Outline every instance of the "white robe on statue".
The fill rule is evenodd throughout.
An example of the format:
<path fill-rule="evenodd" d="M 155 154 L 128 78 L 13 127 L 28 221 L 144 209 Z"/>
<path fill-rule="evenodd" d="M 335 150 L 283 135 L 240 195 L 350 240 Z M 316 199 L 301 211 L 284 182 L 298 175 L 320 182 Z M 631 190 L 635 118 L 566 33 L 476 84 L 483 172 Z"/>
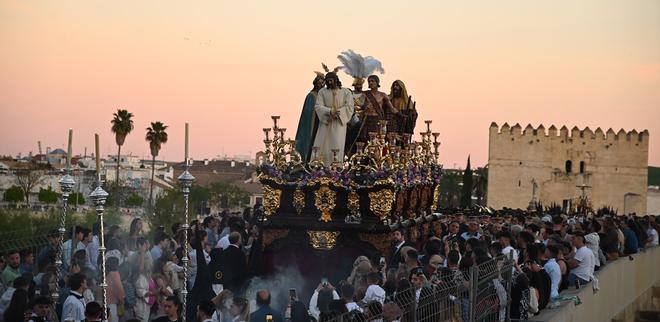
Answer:
<path fill-rule="evenodd" d="M 315 111 L 319 119 L 319 124 L 316 137 L 313 146 L 319 147 L 318 158 L 323 161 L 327 167 L 333 162 L 333 149 L 340 150 L 337 154 L 337 160 L 343 163 L 347 124 L 353 115 L 354 109 L 353 95 L 349 89 L 341 88 L 332 90 L 327 88 L 322 88 L 318 93 L 315 106 Z M 332 120 L 330 116 L 332 111 L 339 111 L 339 118 Z"/>

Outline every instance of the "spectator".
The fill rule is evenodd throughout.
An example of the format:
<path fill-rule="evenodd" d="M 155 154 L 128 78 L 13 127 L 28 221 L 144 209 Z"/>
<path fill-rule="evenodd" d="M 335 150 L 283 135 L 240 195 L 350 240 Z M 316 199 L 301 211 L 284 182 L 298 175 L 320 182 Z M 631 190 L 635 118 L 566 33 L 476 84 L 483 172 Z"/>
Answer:
<path fill-rule="evenodd" d="M 11 285 L 14 279 L 20 276 L 21 274 L 19 269 L 21 261 L 19 251 L 15 250 L 10 250 L 5 257 L 6 259 L 6 266 L 1 276 L 3 285 Z"/>
<path fill-rule="evenodd" d="M 340 299 L 339 295 L 335 290 L 332 284 L 321 282 L 317 287 L 310 300 L 309 309 L 310 313 L 315 319 L 319 320 L 321 313 L 329 311 L 329 305 L 332 300 Z"/>
<path fill-rule="evenodd" d="M 589 283 L 593 278 L 595 261 L 593 252 L 586 247 L 585 243 L 584 234 L 580 233 L 576 233 L 573 237 L 573 245 L 576 250 L 575 255 L 572 260 L 568 261 L 572 271 L 568 277 L 569 286 L 574 286 L 579 282 L 581 286 Z"/>
<path fill-rule="evenodd" d="M 9 305 L 4 313 L 4 322 L 24 321 L 25 313 L 29 310 L 28 303 L 28 292 L 23 289 L 17 289 L 13 294 Z"/>
<path fill-rule="evenodd" d="M 234 297 L 231 301 L 229 308 L 229 313 L 232 319 L 231 322 L 246 322 L 250 321 L 250 307 L 249 303 L 246 298 L 238 297 Z M 292 321 L 296 321 L 293 317 L 293 310 L 292 313 Z M 216 322 L 215 318 L 213 322 Z"/>
<path fill-rule="evenodd" d="M 229 321 L 232 317 L 230 313 L 230 309 L 233 297 L 233 293 L 229 290 L 223 290 L 211 300 L 215 306 L 215 311 L 212 317 L 214 322 L 218 322 Z"/>
<path fill-rule="evenodd" d="M 653 247 L 658 246 L 659 242 L 659 239 L 658 232 L 655 226 L 647 222 L 643 222 L 643 225 L 645 229 L 647 237 L 645 245 L 645 247 Z"/>
<path fill-rule="evenodd" d="M 380 278 L 380 274 L 375 272 L 376 273 L 370 273 L 367 277 L 367 281 L 368 285 L 365 296 L 363 300 L 364 303 L 368 303 L 374 301 L 384 304 L 386 293 L 384 289 L 379 285 Z"/>
<path fill-rule="evenodd" d="M 103 309 L 101 305 L 99 303 L 95 302 L 90 302 L 86 304 L 85 309 L 85 317 L 87 322 L 99 322 L 103 320 Z"/>
<path fill-rule="evenodd" d="M 613 261 L 619 258 L 619 240 L 617 230 L 613 220 L 611 218 L 607 218 L 604 223 L 603 228 L 604 231 L 603 236 L 601 239 L 601 247 L 603 251 L 607 256 L 607 261 Z M 596 258 L 598 256 L 596 253 Z"/>
<path fill-rule="evenodd" d="M 28 249 L 27 249 L 20 252 L 21 262 L 22 262 L 19 268 L 20 273 L 22 274 L 27 273 L 34 273 L 35 265 L 35 256 L 33 251 Z"/>
<path fill-rule="evenodd" d="M 624 254 L 628 255 L 631 254 L 637 253 L 639 248 L 639 242 L 637 236 L 631 227 L 634 227 L 634 220 L 630 219 L 626 221 L 622 221 L 622 225 L 624 237 Z"/>
<path fill-rule="evenodd" d="M 119 266 L 118 258 L 112 257 L 107 259 L 106 263 L 107 277 L 106 275 L 107 291 L 107 298 L 108 308 L 110 312 L 109 321 L 112 322 L 119 322 L 118 310 L 118 306 L 124 302 L 125 298 L 125 293 L 118 270 Z"/>
<path fill-rule="evenodd" d="M 43 296 L 38 296 L 32 303 L 32 311 L 30 314 L 30 318 L 27 322 L 49 322 L 50 312 L 52 302 L 49 297 Z"/>
<path fill-rule="evenodd" d="M 163 310 L 165 315 L 160 317 L 153 320 L 153 322 L 176 322 L 180 321 L 181 302 L 178 296 L 168 296 L 163 303 Z"/>
<path fill-rule="evenodd" d="M 362 312 L 362 308 L 355 302 L 354 296 L 355 290 L 353 286 L 347 283 L 343 284 L 340 288 L 341 294 L 341 298 L 345 300 L 346 304 L 346 308 L 348 312 L 355 310 Z"/>
<path fill-rule="evenodd" d="M 262 289 L 256 293 L 256 302 L 258 309 L 254 312 L 250 314 L 250 322 L 261 322 L 266 321 L 266 316 L 269 315 L 273 317 L 273 322 L 284 322 L 281 313 L 270 307 L 271 296 L 268 290 Z"/>
<path fill-rule="evenodd" d="M 63 305 L 61 320 L 72 319 L 70 320 L 79 321 L 85 319 L 85 306 L 86 304 L 83 295 L 84 292 L 87 288 L 87 280 L 84 274 L 76 273 L 69 277 L 68 285 L 70 289 L 69 294 Z"/>
<path fill-rule="evenodd" d="M 559 285 L 561 281 L 561 270 L 559 265 L 556 260 L 560 249 L 555 245 L 549 245 L 545 251 L 545 255 L 548 259 L 543 267 L 550 277 L 551 281 L 550 296 L 552 298 L 556 298 L 559 294 Z"/>

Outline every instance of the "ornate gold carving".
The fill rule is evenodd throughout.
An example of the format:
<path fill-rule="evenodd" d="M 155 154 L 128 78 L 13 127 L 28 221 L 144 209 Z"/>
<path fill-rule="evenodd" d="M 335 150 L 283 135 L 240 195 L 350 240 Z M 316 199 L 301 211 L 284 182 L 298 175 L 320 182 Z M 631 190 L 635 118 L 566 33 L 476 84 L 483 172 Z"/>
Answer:
<path fill-rule="evenodd" d="M 331 214 L 335 207 L 336 203 L 336 193 L 326 185 L 322 185 L 319 189 L 315 191 L 315 205 L 318 210 L 321 211 L 321 217 L 318 219 L 321 221 L 328 222 L 332 220 Z"/>
<path fill-rule="evenodd" d="M 293 205 L 296 210 L 296 211 L 300 216 L 305 205 L 305 195 L 301 189 L 297 188 L 294 192 L 293 197 Z"/>
<path fill-rule="evenodd" d="M 392 209 L 392 205 L 394 201 L 394 194 L 392 190 L 388 189 L 381 189 L 381 190 L 369 193 L 370 203 L 370 210 L 383 221 L 385 221 L 390 213 Z"/>
<path fill-rule="evenodd" d="M 264 214 L 268 217 L 272 216 L 279 207 L 281 198 L 282 191 L 278 189 L 273 188 L 267 185 L 263 185 L 264 196 L 264 200 L 263 204 L 264 208 Z"/>
<path fill-rule="evenodd" d="M 424 186 L 421 188 L 420 195 L 420 209 L 426 209 L 428 205 L 429 193 L 429 188 L 428 186 Z"/>
<path fill-rule="evenodd" d="M 358 235 L 359 239 L 370 244 L 376 248 L 381 254 L 388 254 L 391 250 L 391 244 L 390 239 L 388 233 L 373 234 L 369 233 L 359 233 Z"/>
<path fill-rule="evenodd" d="M 411 240 L 413 241 L 417 241 L 419 237 L 419 229 L 417 226 L 413 226 L 411 227 L 410 228 L 410 232 Z"/>
<path fill-rule="evenodd" d="M 359 211 L 360 207 L 359 196 L 354 190 L 351 190 L 348 197 L 347 207 L 351 213 L 351 214 L 355 214 Z"/>
<path fill-rule="evenodd" d="M 406 191 L 407 190 L 402 189 L 397 192 L 397 194 L 395 212 L 397 216 L 401 216 L 404 212 L 405 207 Z"/>
<path fill-rule="evenodd" d="M 268 229 L 263 231 L 262 243 L 262 247 L 265 249 L 267 247 L 273 242 L 278 239 L 284 238 L 288 235 L 289 231 L 288 229 Z"/>
<path fill-rule="evenodd" d="M 336 245 L 337 239 L 340 233 L 341 232 L 335 231 L 334 232 L 328 231 L 307 231 L 308 235 L 309 235 L 310 241 L 311 246 L 315 249 L 322 250 L 331 250 Z"/>
<path fill-rule="evenodd" d="M 439 208 L 440 198 L 440 186 L 441 185 L 437 184 L 434 190 L 433 199 L 433 211 L 434 211 Z"/>

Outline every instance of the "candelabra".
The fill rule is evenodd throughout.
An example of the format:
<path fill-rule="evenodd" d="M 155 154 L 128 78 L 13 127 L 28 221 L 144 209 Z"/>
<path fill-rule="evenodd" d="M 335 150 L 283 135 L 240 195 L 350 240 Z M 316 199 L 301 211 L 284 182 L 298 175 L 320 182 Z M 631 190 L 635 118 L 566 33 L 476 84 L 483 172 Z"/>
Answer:
<path fill-rule="evenodd" d="M 100 247 L 99 248 L 99 256 L 101 256 L 101 282 L 102 294 L 103 320 L 105 322 L 107 321 L 107 293 L 106 270 L 105 246 L 104 225 L 104 206 L 107 200 L 108 194 L 101 186 L 101 181 L 99 177 L 98 181 L 98 185 L 94 191 L 90 194 L 90 198 L 95 206 L 95 209 L 97 214 L 100 227 L 99 240 Z"/>
<path fill-rule="evenodd" d="M 53 303 L 53 308 L 56 307 L 59 302 L 59 297 L 60 293 L 59 282 L 62 278 L 63 250 L 63 242 L 66 229 L 66 220 L 68 205 L 68 199 L 75 185 L 75 181 L 70 174 L 70 167 L 67 165 L 64 176 L 59 181 L 62 197 L 62 213 L 60 222 L 60 226 L 58 230 L 59 234 L 59 239 L 57 248 L 55 261 L 56 269 L 56 282 L 52 293 Z M 55 313 L 55 319 L 53 320 L 57 321 L 57 317 Z M 54 313 L 54 309 L 50 310 Z"/>
<path fill-rule="evenodd" d="M 188 261 L 189 247 L 188 237 L 189 221 L 189 201 L 190 189 L 195 178 L 189 171 L 189 164 L 186 157 L 184 172 L 178 177 L 184 198 L 184 223 L 182 227 L 184 231 L 184 255 L 182 259 L 183 263 L 183 273 L 184 278 L 183 283 L 183 287 L 181 292 L 182 300 L 182 321 L 186 322 L 187 312 L 187 293 L 188 271 L 189 265 Z"/>
<path fill-rule="evenodd" d="M 356 142 L 356 149 L 352 155 L 339 159 L 340 150 L 322 151 L 317 147 L 312 147 L 311 160 L 305 165 L 302 157 L 295 149 L 296 140 L 285 139 L 286 129 L 278 126 L 279 116 L 271 116 L 273 123 L 272 127 L 263 129 L 265 137 L 263 141 L 265 148 L 260 164 L 274 168 L 283 173 L 296 169 L 302 169 L 308 173 L 326 170 L 339 173 L 350 172 L 358 173 L 383 171 L 387 173 L 391 171 L 402 171 L 408 169 L 417 168 L 422 172 L 417 175 L 428 176 L 431 168 L 437 166 L 439 144 L 438 139 L 439 133 L 431 131 L 431 120 L 424 121 L 426 130 L 420 133 L 421 141 L 413 141 L 410 133 L 387 133 L 388 122 L 384 120 L 379 121 L 377 129 L 368 133 L 368 139 L 364 142 Z M 331 164 L 324 164 L 322 152 L 331 153 Z"/>

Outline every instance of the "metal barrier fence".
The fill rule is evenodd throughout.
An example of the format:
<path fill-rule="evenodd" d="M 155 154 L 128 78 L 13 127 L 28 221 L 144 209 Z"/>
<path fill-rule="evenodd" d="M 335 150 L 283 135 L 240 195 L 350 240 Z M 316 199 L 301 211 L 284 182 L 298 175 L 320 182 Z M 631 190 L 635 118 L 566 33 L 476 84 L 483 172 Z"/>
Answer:
<path fill-rule="evenodd" d="M 513 261 L 506 256 L 501 256 L 478 265 L 474 265 L 466 272 L 442 268 L 432 277 L 430 282 L 420 289 L 411 287 L 398 291 L 382 305 L 377 302 L 367 303 L 362 312 L 354 311 L 339 315 L 327 314 L 321 314 L 319 322 L 389 322 L 393 321 L 408 322 L 426 322 L 449 321 L 463 322 L 486 321 L 510 321 L 509 314 L 509 307 L 514 266 Z"/>
<path fill-rule="evenodd" d="M 48 245 L 48 232 L 54 228 L 52 227 L 30 227 L 8 231 L 3 231 L 0 240 L 0 254 L 5 254 L 10 251 L 15 250 L 19 251 L 28 250 L 32 251 L 36 257 L 42 249 Z"/>

